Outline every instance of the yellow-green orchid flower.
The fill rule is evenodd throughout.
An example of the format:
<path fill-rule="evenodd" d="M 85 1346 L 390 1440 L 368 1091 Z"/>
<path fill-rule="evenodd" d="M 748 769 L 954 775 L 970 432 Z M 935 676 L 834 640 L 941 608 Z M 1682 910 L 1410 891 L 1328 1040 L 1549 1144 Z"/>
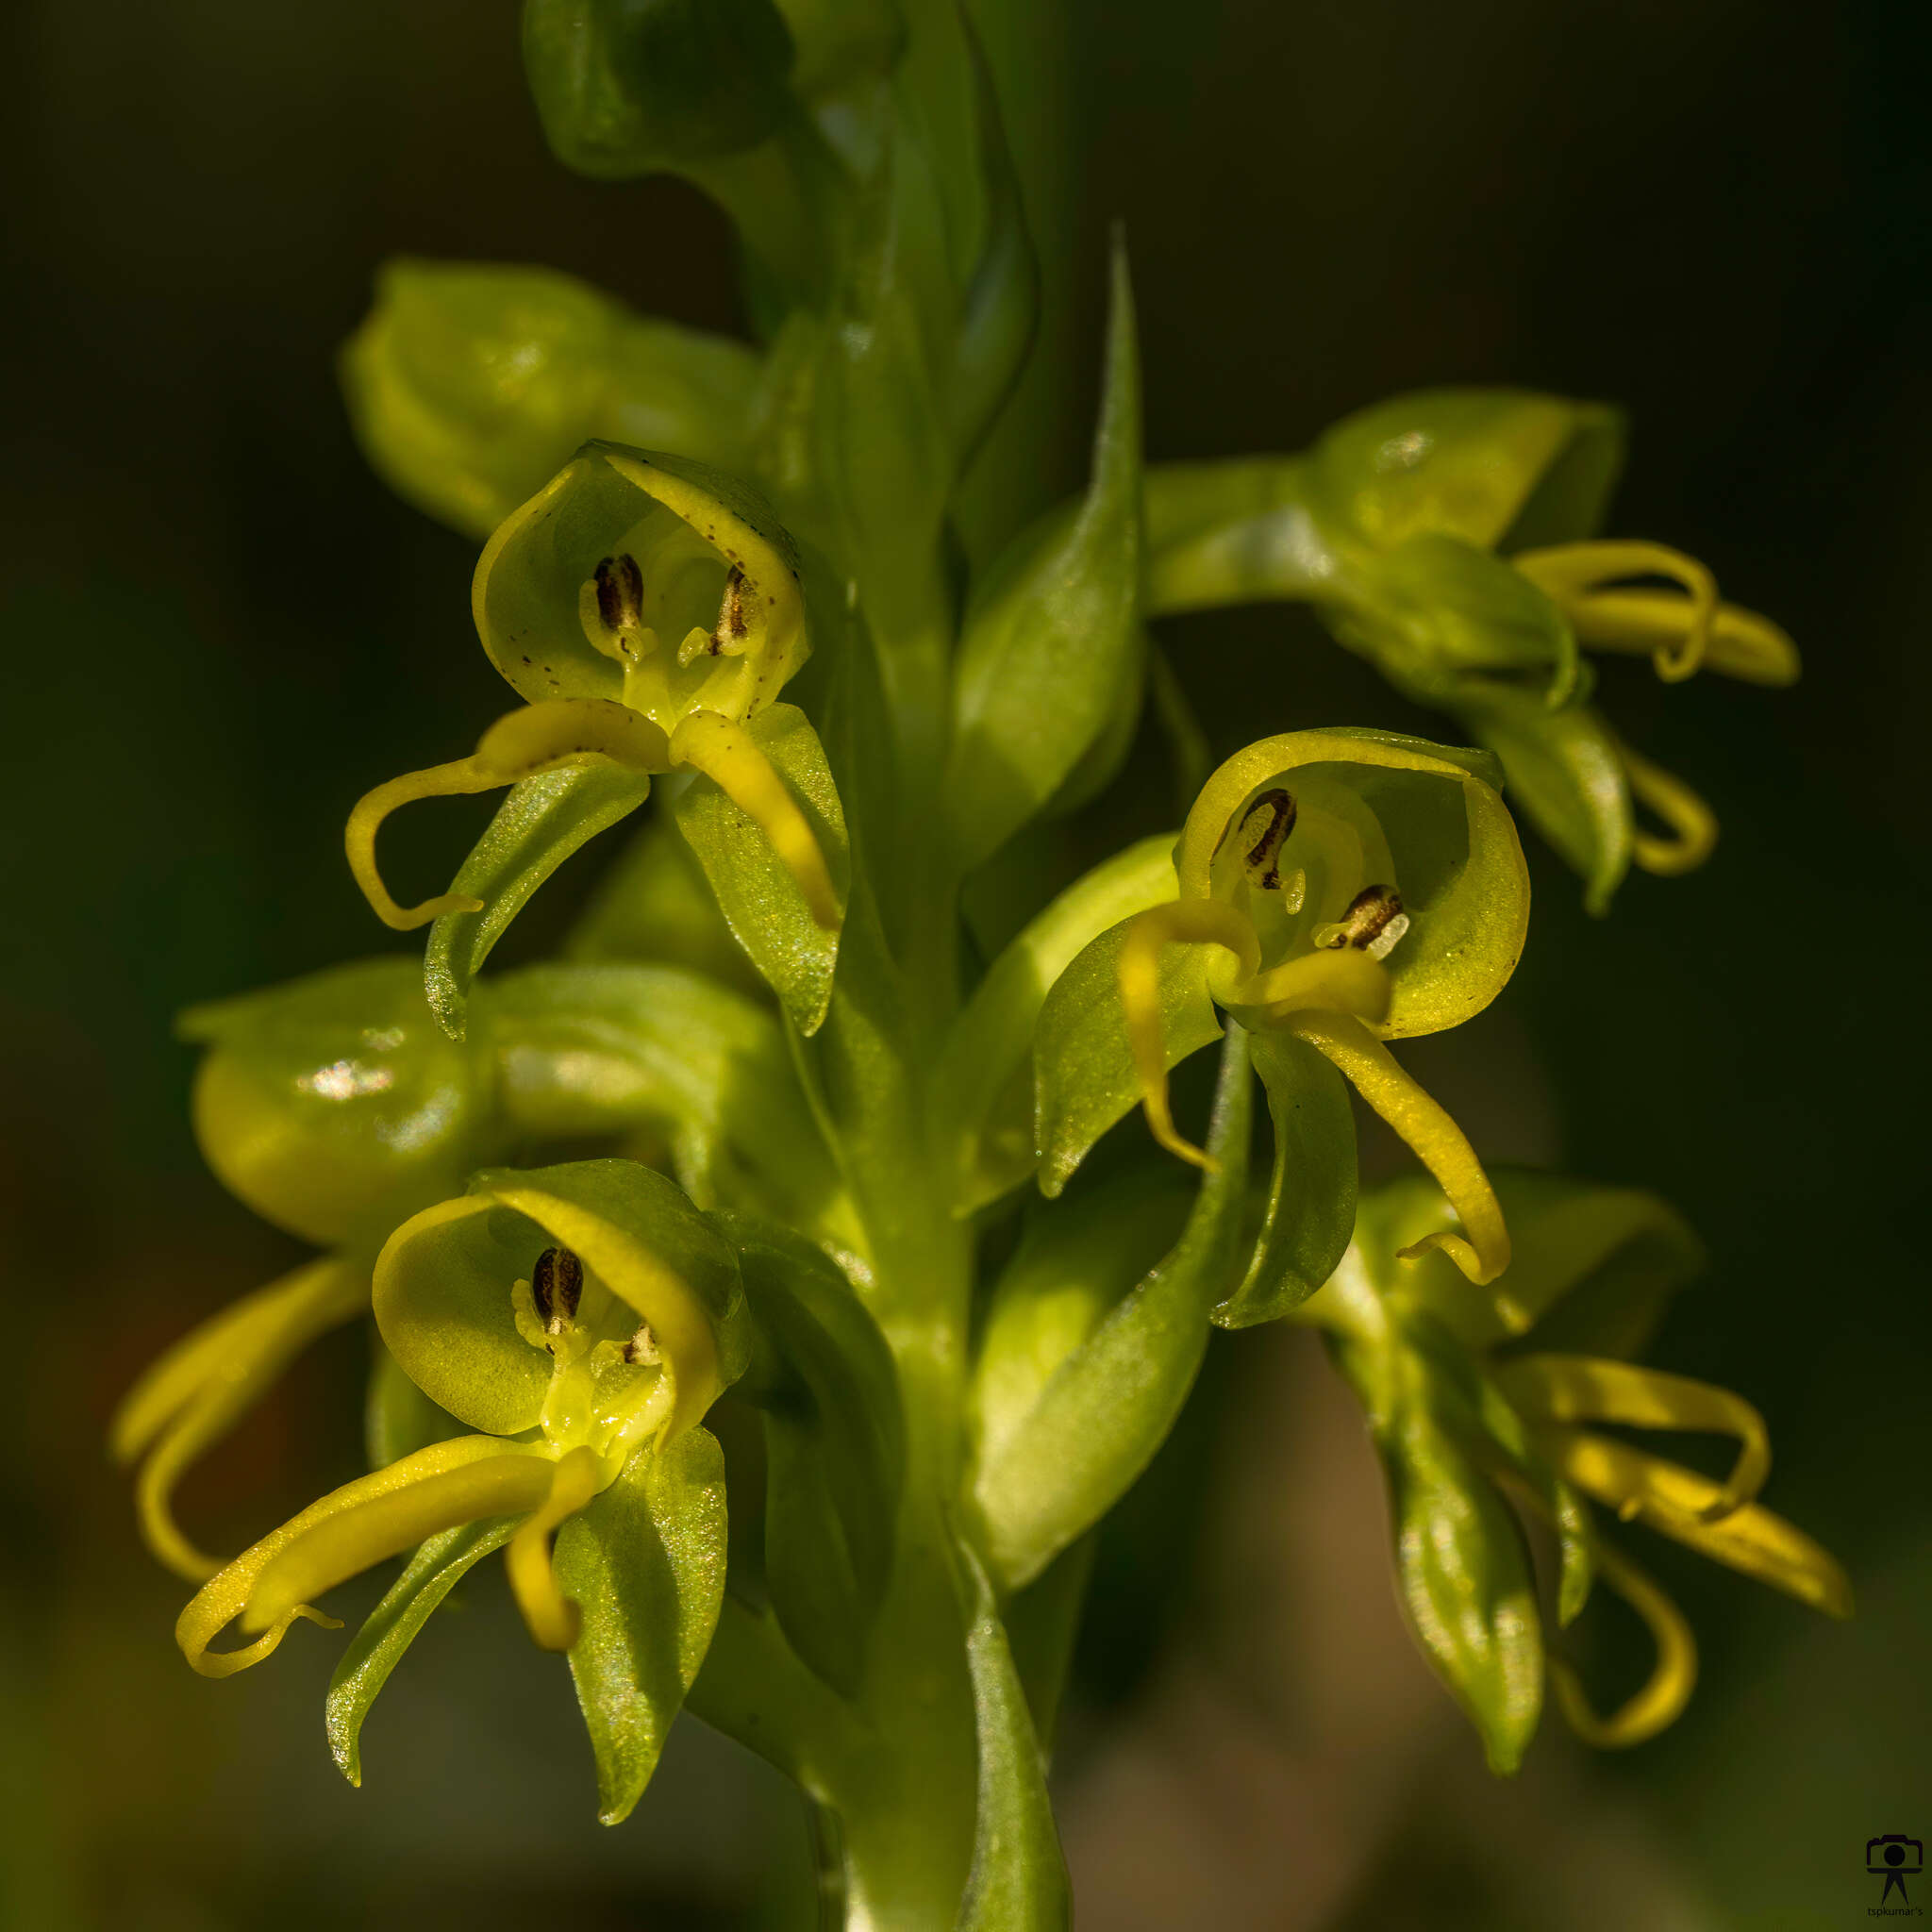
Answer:
<path fill-rule="evenodd" d="M 691 1430 L 749 1358 L 747 1321 L 734 1249 L 670 1181 L 634 1163 L 611 1160 L 479 1176 L 466 1196 L 425 1209 L 386 1242 L 375 1271 L 375 1317 L 391 1354 L 428 1397 L 478 1433 L 434 1444 L 332 1491 L 212 1576 L 182 1613 L 175 1635 L 188 1662 L 204 1675 L 225 1676 L 268 1657 L 298 1617 L 327 1624 L 311 1600 L 378 1562 L 465 1524 L 518 1519 L 507 1557 L 512 1589 L 535 1642 L 557 1651 L 576 1644 L 583 1615 L 559 1589 L 551 1561 L 551 1537 L 645 1457 Z M 250 1642 L 223 1652 L 209 1646 L 231 1621 Z"/>
<path fill-rule="evenodd" d="M 1690 1627 L 1657 1582 L 1592 1525 L 1585 1497 L 1835 1616 L 1851 1614 L 1851 1589 L 1841 1568 L 1823 1548 L 1757 1501 L 1771 1467 L 1768 1433 L 1757 1409 L 1726 1390 L 1632 1362 L 1672 1292 L 1702 1265 L 1696 1240 L 1665 1204 L 1641 1193 L 1504 1170 L 1495 1181 L 1514 1234 L 1514 1260 L 1498 1283 L 1532 1325 L 1513 1333 L 1491 1307 L 1466 1297 L 1439 1260 L 1399 1265 L 1452 1219 L 1442 1195 L 1420 1180 L 1392 1183 L 1363 1201 L 1356 1241 L 1334 1277 L 1303 1311 L 1327 1331 L 1341 1364 L 1367 1406 L 1392 1487 L 1402 1598 L 1426 1652 L 1478 1725 L 1499 1768 L 1512 1766 L 1535 1724 L 1543 1668 L 1571 1727 L 1598 1746 L 1631 1746 L 1654 1736 L 1678 1716 L 1695 1687 L 1697 1648 Z M 1569 1624 L 1598 1577 L 1635 1609 L 1653 1634 L 1657 1658 L 1647 1682 L 1609 1715 L 1599 1714 L 1573 1664 L 1543 1653 L 1529 1566 L 1507 1503 L 1556 1529 L 1562 1559 L 1558 1622 Z M 1726 1476 L 1707 1476 L 1601 1430 L 1606 1427 L 1730 1436 L 1739 1448 Z"/>
<path fill-rule="evenodd" d="M 825 845 L 842 840 L 816 739 L 797 709 L 776 700 L 809 651 L 798 554 L 766 506 L 732 478 L 689 459 L 594 441 L 498 528 L 481 553 L 473 586 L 474 618 L 487 655 L 527 704 L 490 727 L 473 756 L 390 780 L 362 798 L 347 822 L 350 867 L 378 917 L 402 931 L 451 914 L 481 917 L 464 966 L 463 982 L 535 886 L 575 844 L 641 802 L 652 775 L 684 768 L 712 781 L 774 853 L 817 928 L 837 932 L 843 900 Z M 520 787 L 451 892 L 406 908 L 385 888 L 375 860 L 375 835 L 389 813 L 413 799 L 476 792 Z M 575 797 L 532 785 L 568 773 L 617 782 Z M 774 747 L 808 738 L 807 779 Z"/>
<path fill-rule="evenodd" d="M 1137 914 L 1118 929 L 1117 984 L 1145 1115 L 1158 1141 L 1183 1158 L 1207 1166 L 1208 1158 L 1176 1131 L 1167 1101 L 1176 1000 L 1162 977 L 1169 949 L 1189 949 L 1213 1002 L 1262 1041 L 1277 1035 L 1300 1042 L 1332 1064 L 1412 1147 L 1455 1202 L 1462 1231 L 1433 1230 L 1415 1250 L 1441 1247 L 1476 1284 L 1492 1284 L 1509 1263 L 1509 1236 L 1478 1158 L 1451 1117 L 1402 1070 L 1383 1042 L 1441 1030 L 1479 1013 L 1508 980 L 1525 941 L 1529 889 L 1519 841 L 1483 758 L 1387 734 L 1312 730 L 1264 740 L 1229 758 L 1208 780 L 1189 815 L 1174 857 L 1179 896 Z M 1257 1057 L 1265 1082 L 1281 1065 Z"/>
<path fill-rule="evenodd" d="M 329 1251 L 213 1315 L 159 1357 L 126 1395 L 110 1431 L 116 1460 L 139 1466 L 136 1495 L 144 1539 L 167 1566 L 197 1583 L 222 1567 L 176 1524 L 172 1498 L 185 1472 L 234 1425 L 314 1339 L 368 1310 L 375 1256 L 390 1233 L 412 1213 L 458 1192 L 471 1170 L 516 1146 L 597 1143 L 627 1153 L 648 1139 L 662 1145 L 681 1186 L 704 1206 L 779 1203 L 799 1222 L 849 1241 L 846 1209 L 772 1013 L 696 973 L 674 967 L 617 964 L 529 968 L 496 980 L 468 1041 L 452 1042 L 434 1022 L 415 961 L 391 958 L 360 962 L 185 1014 L 181 1033 L 208 1046 L 193 1087 L 196 1134 L 211 1169 L 240 1199 L 269 1221 Z"/>
<path fill-rule="evenodd" d="M 1757 685 L 1789 685 L 1800 669 L 1790 638 L 1766 618 L 1721 600 L 1712 573 L 1695 558 L 1659 543 L 1595 537 L 1623 457 L 1623 420 L 1608 407 L 1516 391 L 1441 390 L 1401 396 L 1346 418 L 1304 456 L 1158 467 L 1148 473 L 1148 609 L 1160 613 L 1279 597 L 1309 600 L 1341 641 L 1360 652 L 1415 701 L 1451 711 L 1503 758 L 1514 796 L 1587 884 L 1592 908 L 1603 908 L 1629 862 L 1666 875 L 1699 865 L 1715 845 L 1716 820 L 1691 789 L 1626 747 L 1589 702 L 1592 679 L 1582 652 L 1648 656 L 1664 680 L 1682 681 L 1704 666 Z M 1658 821 L 1657 830 L 1637 824 L 1632 802 Z"/>

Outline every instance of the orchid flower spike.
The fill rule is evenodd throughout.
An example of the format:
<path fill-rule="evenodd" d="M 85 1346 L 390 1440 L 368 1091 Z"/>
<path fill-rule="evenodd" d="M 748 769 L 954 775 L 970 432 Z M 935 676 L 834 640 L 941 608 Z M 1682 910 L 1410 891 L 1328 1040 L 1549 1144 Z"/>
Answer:
<path fill-rule="evenodd" d="M 1480 1162 L 1455 1121 L 1394 1060 L 1384 1041 L 1441 1030 L 1481 1011 L 1509 978 L 1525 940 L 1529 887 L 1519 841 L 1484 754 L 1453 751 L 1389 734 L 1313 730 L 1264 740 L 1231 758 L 1208 780 L 1189 815 L 1174 858 L 1179 895 L 1127 921 L 1119 947 L 1119 990 L 1148 1124 L 1160 1144 L 1204 1167 L 1209 1158 L 1176 1130 L 1168 1101 L 1169 1047 L 1162 991 L 1163 955 L 1171 948 L 1197 949 L 1214 1003 L 1259 1039 L 1288 1035 L 1329 1060 L 1412 1148 L 1456 1204 L 1462 1230 L 1432 1230 L 1412 1251 L 1441 1247 L 1475 1284 L 1492 1284 L 1509 1264 L 1509 1235 Z"/>
<path fill-rule="evenodd" d="M 384 1341 L 402 1369 L 432 1401 L 477 1433 L 433 1444 L 332 1491 L 211 1577 L 180 1616 L 176 1641 L 197 1673 L 225 1676 L 268 1657 L 297 1618 L 330 1624 L 311 1600 L 375 1564 L 468 1524 L 510 1523 L 507 1559 L 512 1590 L 535 1642 L 561 1652 L 576 1644 L 582 1614 L 557 1584 L 550 1540 L 632 1469 L 691 1429 L 749 1360 L 748 1323 L 734 1249 L 670 1181 L 633 1162 L 600 1159 L 526 1173 L 488 1172 L 461 1197 L 424 1210 L 395 1230 L 375 1263 L 375 1310 Z M 209 1646 L 231 1621 L 249 1642 L 224 1652 Z"/>
<path fill-rule="evenodd" d="M 772 708 L 809 651 L 797 551 L 764 503 L 725 475 L 691 459 L 591 441 L 561 473 L 501 524 L 480 556 L 472 591 L 475 621 L 487 655 L 527 704 L 490 727 L 473 756 L 390 780 L 366 795 L 351 813 L 345 838 L 351 870 L 384 923 L 404 931 L 447 915 L 486 912 L 486 899 L 459 889 L 408 908 L 390 895 L 375 860 L 375 836 L 388 814 L 413 799 L 490 791 L 566 772 L 615 771 L 638 781 L 588 826 L 597 830 L 642 800 L 652 775 L 681 769 L 708 777 L 750 819 L 786 869 L 819 928 L 837 930 L 843 902 L 814 823 L 767 749 L 774 729 L 804 722 L 791 708 Z M 500 917 L 506 922 L 535 883 L 524 875 Z"/>

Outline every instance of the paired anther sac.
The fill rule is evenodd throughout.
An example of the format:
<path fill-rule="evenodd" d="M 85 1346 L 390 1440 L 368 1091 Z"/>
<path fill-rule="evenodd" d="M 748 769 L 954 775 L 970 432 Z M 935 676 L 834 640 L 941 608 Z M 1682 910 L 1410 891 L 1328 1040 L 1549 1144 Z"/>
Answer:
<path fill-rule="evenodd" d="M 534 1265 L 531 1279 L 532 1297 L 547 1336 L 560 1337 L 574 1322 L 582 1295 L 583 1271 L 580 1259 L 569 1249 L 554 1246 L 543 1250 Z"/>
<path fill-rule="evenodd" d="M 1297 818 L 1296 800 L 1286 788 L 1274 788 L 1260 794 L 1242 820 L 1241 838 L 1247 846 L 1243 866 L 1251 885 L 1272 891 L 1282 887 L 1278 855 L 1294 829 Z"/>
<path fill-rule="evenodd" d="M 658 638 L 643 622 L 643 575 L 635 557 L 625 553 L 604 558 L 596 566 L 591 577 L 598 620 L 625 656 L 636 658 L 655 649 Z M 741 567 L 733 563 L 724 580 L 717 621 L 709 632 L 694 627 L 679 644 L 678 662 L 686 667 L 702 656 L 740 656 L 745 649 L 749 627 L 745 608 L 745 579 Z"/>
<path fill-rule="evenodd" d="M 1372 959 L 1382 961 L 1407 931 L 1411 921 L 1395 888 L 1379 884 L 1368 886 L 1355 896 L 1340 921 L 1318 929 L 1312 940 L 1317 948 L 1333 950 L 1348 947 L 1366 952 Z"/>
<path fill-rule="evenodd" d="M 635 558 L 628 554 L 602 558 L 593 575 L 599 617 L 607 629 L 621 636 L 642 627 L 642 575 Z"/>

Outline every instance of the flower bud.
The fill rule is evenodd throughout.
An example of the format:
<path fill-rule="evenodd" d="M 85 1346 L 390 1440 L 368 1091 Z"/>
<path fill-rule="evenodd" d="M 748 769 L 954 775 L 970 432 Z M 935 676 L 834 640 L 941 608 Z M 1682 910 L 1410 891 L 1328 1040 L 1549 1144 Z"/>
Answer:
<path fill-rule="evenodd" d="M 341 375 L 356 433 L 374 468 L 408 502 L 459 530 L 482 539 L 567 462 L 579 444 L 601 433 L 739 468 L 744 464 L 745 425 L 758 372 L 753 353 L 722 338 L 641 316 L 576 278 L 542 269 L 402 259 L 381 270 L 374 308 L 342 352 Z"/>
<path fill-rule="evenodd" d="M 603 178 L 623 178 L 709 161 L 757 146 L 774 131 L 787 112 L 793 45 L 784 17 L 770 0 L 526 0 L 522 37 L 526 74 L 546 137 L 557 157 L 577 172 Z"/>
<path fill-rule="evenodd" d="M 458 1190 L 476 1156 L 476 1081 L 471 1056 L 441 1034 L 427 1006 L 415 961 L 385 958 L 340 968 L 275 989 L 193 1009 L 181 1022 L 183 1037 L 210 1046 L 194 1084 L 195 1132 L 210 1167 L 232 1192 L 269 1221 L 318 1243 L 336 1243 Z"/>

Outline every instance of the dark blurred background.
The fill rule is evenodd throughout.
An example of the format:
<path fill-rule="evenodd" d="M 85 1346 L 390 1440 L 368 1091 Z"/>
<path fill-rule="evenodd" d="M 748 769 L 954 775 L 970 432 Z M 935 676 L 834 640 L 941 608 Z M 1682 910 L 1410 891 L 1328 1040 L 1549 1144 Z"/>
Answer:
<path fill-rule="evenodd" d="M 1141 305 L 1154 456 L 1295 447 L 1357 405 L 1424 382 L 1510 381 L 1627 403 L 1637 434 L 1614 527 L 1686 547 L 1800 639 L 1807 675 L 1790 694 L 1610 667 L 1605 700 L 1635 742 L 1708 794 L 1726 832 L 1713 864 L 1687 881 L 1633 878 L 1604 923 L 1541 846 L 1530 952 L 1497 1009 L 1409 1059 L 1462 1114 L 1483 1152 L 1657 1189 L 1689 1212 L 1716 1258 L 1662 1334 L 1658 1359 L 1747 1391 L 1767 1410 L 1780 1457 L 1768 1501 L 1830 1542 L 1854 1572 L 1860 1615 L 1843 1628 L 1645 1538 L 1703 1638 L 1705 1678 L 1690 1715 L 1660 1742 L 1614 1760 L 1576 1752 L 1550 1721 L 1520 1780 L 1498 1786 L 1394 1621 L 1376 1476 L 1357 1418 L 1305 1335 L 1270 1331 L 1218 1344 L 1180 1434 L 1108 1533 L 1058 1770 L 1085 1926 L 1829 1926 L 1863 1913 L 1865 1839 L 1932 1826 L 1924 1617 L 1932 1599 L 1923 1208 L 1924 784 L 1932 233 L 1925 14 L 1902 5 L 1664 0 L 1085 0 L 1074 48 L 1086 205 L 1070 264 L 1091 324 L 1107 219 L 1126 219 Z M 433 1624 L 371 1721 L 367 1789 L 340 1783 L 320 1734 L 330 1642 L 299 1631 L 272 1668 L 211 1686 L 182 1669 L 169 1635 L 184 1591 L 144 1559 L 100 1441 L 111 1405 L 158 1345 L 293 1257 L 202 1173 L 188 1131 L 179 1007 L 385 946 L 341 863 L 341 821 L 368 784 L 466 746 L 503 704 L 467 620 L 472 548 L 391 499 L 351 446 L 331 366 L 388 253 L 554 263 L 682 321 L 739 324 L 723 224 L 678 184 L 588 185 L 549 161 L 523 92 L 509 4 L 17 0 L 0 13 L 7 254 L 0 604 L 10 685 L 0 772 L 0 1231 L 11 1397 L 0 1418 L 0 1922 L 24 1928 L 807 1926 L 804 1822 L 775 1779 L 691 1724 L 633 1822 L 602 1831 L 564 1670 L 517 1640 L 493 1580 Z M 1265 727 L 1370 721 L 1439 732 L 1299 620 L 1266 610 L 1175 626 L 1168 636 L 1220 753 Z M 361 1338 L 323 1346 L 185 1494 L 190 1520 L 240 1539 L 354 1472 Z M 523 943 L 538 944 L 595 874 L 588 859 L 559 881 Z M 465 841 L 455 812 L 409 834 L 429 867 Z"/>

